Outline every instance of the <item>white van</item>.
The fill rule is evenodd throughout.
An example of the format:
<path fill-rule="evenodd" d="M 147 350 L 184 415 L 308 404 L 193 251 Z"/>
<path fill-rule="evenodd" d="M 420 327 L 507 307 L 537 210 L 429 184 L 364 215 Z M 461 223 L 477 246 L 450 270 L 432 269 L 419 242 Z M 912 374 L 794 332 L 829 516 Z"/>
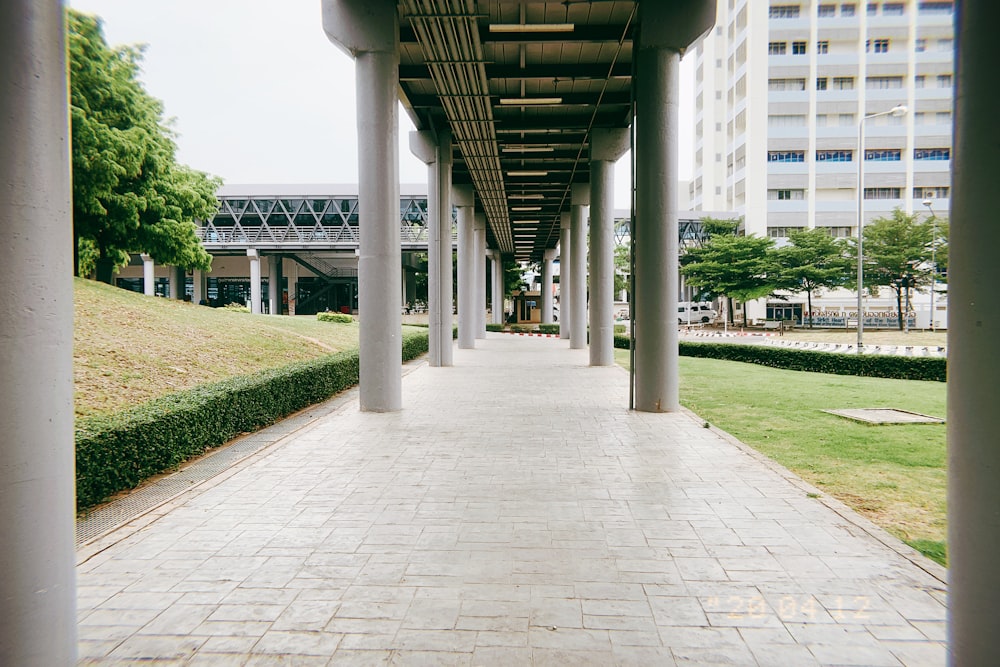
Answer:
<path fill-rule="evenodd" d="M 718 316 L 717 311 L 713 309 L 713 305 L 709 302 L 678 302 L 678 324 L 707 324 L 715 321 Z"/>

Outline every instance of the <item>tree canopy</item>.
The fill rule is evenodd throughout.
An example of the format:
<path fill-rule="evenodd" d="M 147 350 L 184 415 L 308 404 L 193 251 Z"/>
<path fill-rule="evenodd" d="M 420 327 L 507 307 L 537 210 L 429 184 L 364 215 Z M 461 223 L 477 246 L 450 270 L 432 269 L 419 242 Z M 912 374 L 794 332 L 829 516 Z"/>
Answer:
<path fill-rule="evenodd" d="M 680 272 L 685 276 L 687 283 L 712 297 L 723 296 L 736 299 L 743 302 L 771 295 L 780 287 L 779 268 L 773 253 L 774 242 L 769 238 L 750 236 L 722 236 L 710 237 L 702 246 L 689 248 L 681 258 Z"/>
<path fill-rule="evenodd" d="M 792 291 L 805 291 L 807 295 L 807 309 L 810 328 L 812 324 L 812 295 L 818 290 L 843 286 L 849 281 L 851 261 L 847 255 L 848 245 L 840 240 L 833 238 L 823 227 L 807 230 L 789 232 L 789 244 L 777 250 L 777 259 L 780 269 L 780 283 L 783 288 Z"/>
<path fill-rule="evenodd" d="M 195 220 L 210 218 L 219 207 L 215 195 L 220 181 L 176 162 L 174 136 L 162 119 L 162 104 L 147 93 L 138 78 L 142 49 L 134 46 L 108 47 L 98 18 L 69 9 L 67 18 L 70 79 L 70 113 L 72 130 L 73 216 L 77 247 L 91 249 L 99 281 L 110 282 L 115 268 L 127 262 L 129 253 L 149 253 L 157 262 L 189 268 L 209 269 L 212 259 L 197 240 Z"/>

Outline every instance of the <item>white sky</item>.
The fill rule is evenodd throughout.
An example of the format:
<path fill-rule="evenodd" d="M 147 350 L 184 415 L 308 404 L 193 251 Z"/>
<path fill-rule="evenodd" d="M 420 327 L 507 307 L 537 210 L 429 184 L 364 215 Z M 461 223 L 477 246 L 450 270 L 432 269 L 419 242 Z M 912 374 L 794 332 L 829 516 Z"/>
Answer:
<path fill-rule="evenodd" d="M 101 16 L 109 44 L 146 44 L 142 78 L 149 93 L 164 102 L 166 118 L 173 118 L 181 162 L 223 178 L 226 183 L 357 183 L 357 157 L 354 62 L 329 41 L 322 29 L 321 0 L 70 0 L 71 7 Z M 682 67 L 681 145 L 680 170 L 682 178 L 690 178 L 693 149 L 693 58 L 687 58 Z M 427 183 L 427 169 L 408 149 L 409 118 L 400 110 L 400 182 Z M 616 168 L 615 206 L 629 207 L 629 163 L 627 155 Z"/>

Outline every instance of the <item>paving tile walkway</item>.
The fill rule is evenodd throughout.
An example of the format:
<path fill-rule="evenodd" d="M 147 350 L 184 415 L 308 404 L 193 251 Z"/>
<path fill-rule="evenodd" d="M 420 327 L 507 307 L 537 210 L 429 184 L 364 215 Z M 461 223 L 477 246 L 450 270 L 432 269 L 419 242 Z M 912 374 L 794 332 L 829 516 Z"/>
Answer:
<path fill-rule="evenodd" d="M 354 399 L 154 511 L 79 549 L 80 664 L 235 665 L 937 665 L 945 663 L 945 596 L 941 570 L 833 501 L 819 497 L 801 481 L 688 414 L 629 413 L 626 372 L 617 367 L 589 368 L 585 351 L 567 350 L 565 340 L 491 335 L 474 350 L 456 350 L 454 368 L 417 367 L 403 378 L 405 410 L 390 414 L 359 413 Z"/>

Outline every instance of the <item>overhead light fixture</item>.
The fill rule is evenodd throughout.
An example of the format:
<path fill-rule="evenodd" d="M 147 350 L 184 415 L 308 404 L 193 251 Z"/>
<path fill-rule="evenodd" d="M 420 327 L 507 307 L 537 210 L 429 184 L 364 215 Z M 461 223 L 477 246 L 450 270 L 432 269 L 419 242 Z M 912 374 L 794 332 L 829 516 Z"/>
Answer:
<path fill-rule="evenodd" d="M 513 206 L 510 210 L 514 212 L 524 212 L 541 211 L 543 207 L 539 206 Z"/>
<path fill-rule="evenodd" d="M 490 24 L 489 31 L 496 33 L 535 33 L 558 32 L 573 32 L 575 29 L 575 24 L 571 23 L 557 23 L 544 24 Z"/>
<path fill-rule="evenodd" d="M 552 146 L 536 146 L 514 145 L 508 145 L 501 148 L 501 152 L 512 153 L 543 153 L 554 152 L 555 148 Z"/>
<path fill-rule="evenodd" d="M 508 176 L 515 177 L 542 177 L 547 176 L 549 172 L 545 170 L 513 170 L 507 172 Z"/>
<path fill-rule="evenodd" d="M 507 199 L 535 200 L 544 199 L 545 195 L 538 193 L 525 193 L 523 194 L 509 194 Z"/>
<path fill-rule="evenodd" d="M 500 105 L 521 106 L 532 106 L 559 105 L 563 102 L 563 97 L 534 97 L 530 98 L 521 97 L 517 98 L 499 98 Z"/>
<path fill-rule="evenodd" d="M 538 224 L 541 220 L 513 220 L 512 223 L 518 225 Z"/>

